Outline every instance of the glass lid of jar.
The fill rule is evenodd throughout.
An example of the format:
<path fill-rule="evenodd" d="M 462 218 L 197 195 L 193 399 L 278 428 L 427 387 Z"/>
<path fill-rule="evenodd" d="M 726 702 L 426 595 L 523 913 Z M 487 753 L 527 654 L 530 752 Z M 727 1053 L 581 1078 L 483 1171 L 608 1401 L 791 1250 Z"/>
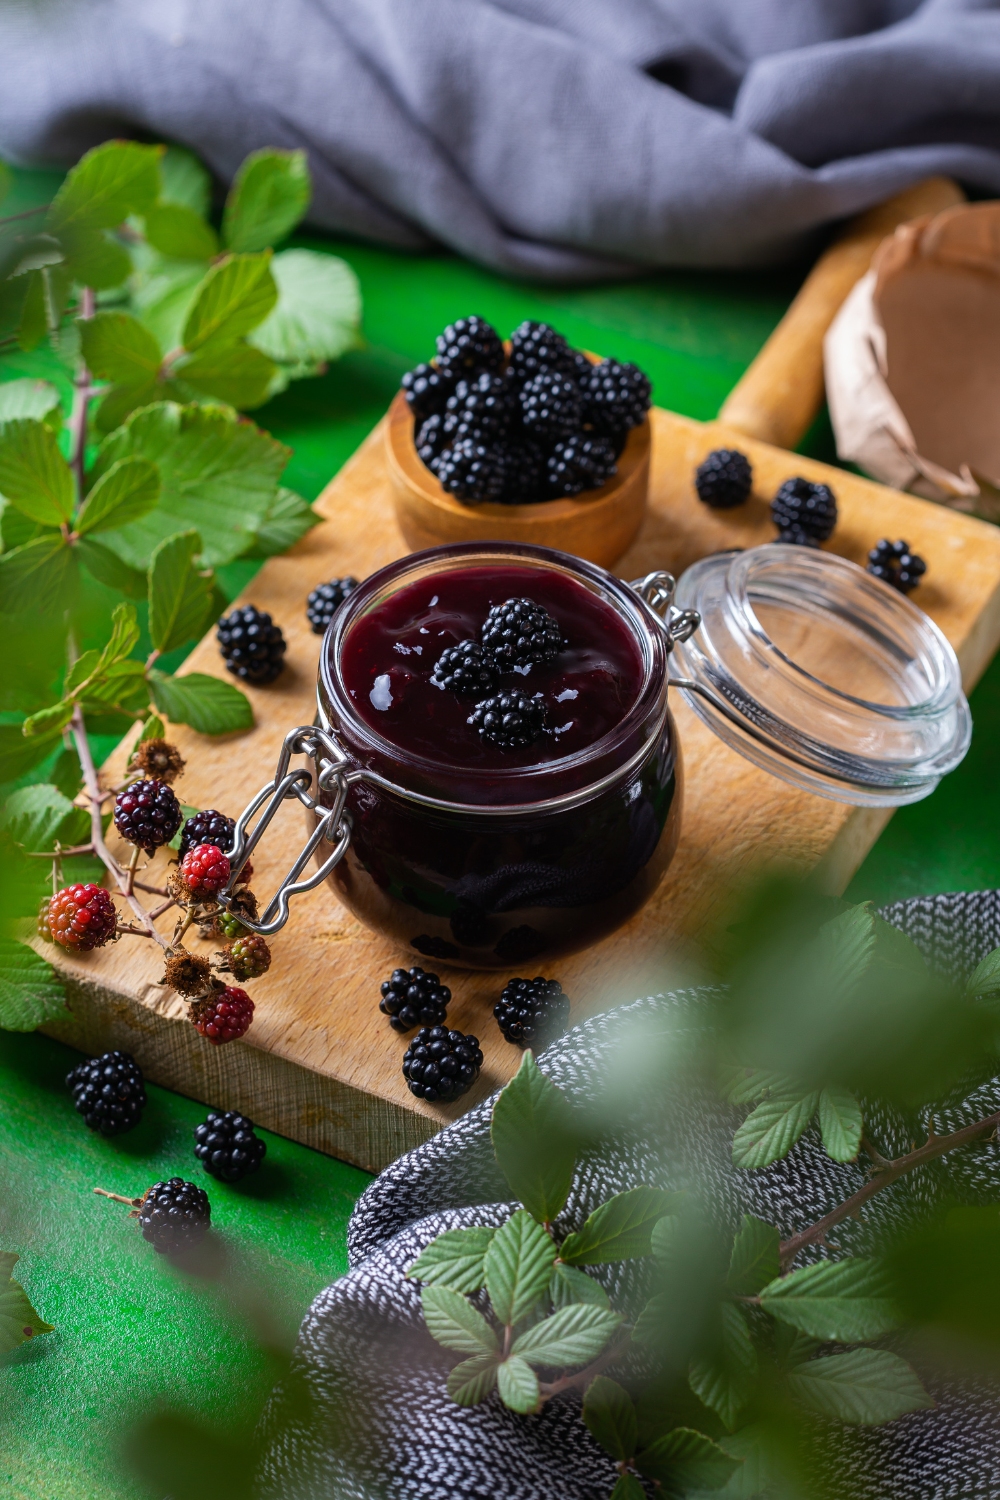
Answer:
<path fill-rule="evenodd" d="M 675 606 L 701 615 L 700 627 L 674 647 L 671 679 L 698 717 L 730 746 L 768 772 L 800 788 L 837 801 L 870 806 L 895 806 L 924 799 L 965 756 L 971 739 L 971 719 L 954 650 L 934 622 L 904 596 L 836 554 L 774 542 L 742 552 L 716 553 L 690 566 L 678 583 Z"/>

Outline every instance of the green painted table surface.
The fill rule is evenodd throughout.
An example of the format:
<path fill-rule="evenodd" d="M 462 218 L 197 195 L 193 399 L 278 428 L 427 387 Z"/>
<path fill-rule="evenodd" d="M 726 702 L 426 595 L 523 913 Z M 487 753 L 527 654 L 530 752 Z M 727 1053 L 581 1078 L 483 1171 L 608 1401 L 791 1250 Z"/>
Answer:
<path fill-rule="evenodd" d="M 92 1137 L 70 1106 L 62 1079 L 77 1055 L 41 1036 L 0 1034 L 0 1247 L 21 1252 L 19 1271 L 39 1311 L 58 1331 L 20 1349 L 0 1373 L 0 1500 L 119 1500 L 144 1494 L 119 1457 L 122 1435 L 138 1416 L 160 1402 L 240 1427 L 252 1419 L 270 1385 L 273 1368 L 261 1346 L 258 1319 L 266 1313 L 272 1325 L 264 1343 L 287 1341 L 313 1294 L 346 1269 L 346 1224 L 367 1177 L 353 1168 L 268 1134 L 268 1155 L 259 1176 L 240 1186 L 208 1183 L 222 1244 L 240 1275 L 227 1292 L 174 1272 L 143 1242 L 122 1208 L 92 1195 L 93 1185 L 136 1194 L 157 1178 L 180 1174 L 206 1181 L 192 1154 L 192 1130 L 205 1111 L 190 1101 L 154 1087 L 142 1126 L 114 1142 Z M 639 363 L 651 376 L 657 403 L 698 418 L 711 417 L 779 318 L 798 286 L 803 268 L 752 276 L 664 272 L 622 285 L 563 289 L 507 282 L 448 255 L 410 257 L 351 243 L 309 238 L 303 242 L 344 255 L 361 279 L 366 347 L 350 354 L 320 379 L 300 383 L 253 415 L 294 450 L 286 482 L 313 498 L 383 414 L 404 370 L 432 353 L 434 335 L 452 318 L 476 311 L 507 332 L 525 317 L 549 320 L 575 344 Z M 899 811 L 851 884 L 850 897 L 880 901 L 915 894 L 1000 885 L 1000 666 L 996 662 L 972 696 L 976 732 L 968 759 L 926 802 Z M 53 174 L 20 173 L 10 212 L 46 200 L 59 180 Z M 818 421 L 803 447 L 817 457 L 834 460 L 826 418 Z M 231 595 L 248 582 L 256 565 L 238 563 L 223 571 Z M 47 354 L 20 357 L 18 373 L 51 374 Z"/>

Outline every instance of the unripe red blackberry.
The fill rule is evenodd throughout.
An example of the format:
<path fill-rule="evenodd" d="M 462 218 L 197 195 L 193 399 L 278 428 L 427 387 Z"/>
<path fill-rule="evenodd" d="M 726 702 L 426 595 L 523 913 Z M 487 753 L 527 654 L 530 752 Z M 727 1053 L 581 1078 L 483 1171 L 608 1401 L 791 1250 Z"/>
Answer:
<path fill-rule="evenodd" d="M 49 918 L 50 914 L 51 898 L 46 898 L 41 902 L 36 923 L 37 934 L 46 941 L 50 942 L 54 941 L 51 930 Z"/>
<path fill-rule="evenodd" d="M 229 880 L 231 869 L 229 858 L 214 844 L 202 844 L 187 852 L 181 863 L 181 874 L 192 895 L 204 899 L 213 899 Z"/>
<path fill-rule="evenodd" d="M 238 936 L 226 949 L 229 968 L 235 978 L 242 982 L 250 981 L 261 976 L 267 972 L 271 964 L 272 958 L 268 944 L 262 936 L 251 932 L 243 936 Z"/>
<path fill-rule="evenodd" d="M 214 1044 L 219 1045 L 237 1039 L 245 1034 L 253 1020 L 254 1003 L 243 989 L 233 986 L 225 986 L 192 1003 L 191 1016 L 192 1022 L 198 1033 Z"/>
<path fill-rule="evenodd" d="M 110 892 L 92 882 L 63 888 L 48 900 L 47 924 L 51 940 L 70 951 L 85 952 L 103 946 L 115 935 L 117 914 Z"/>
<path fill-rule="evenodd" d="M 164 782 L 154 779 L 143 779 L 132 784 L 117 795 L 114 806 L 114 823 L 120 835 L 150 855 L 173 838 L 181 824 L 183 816 L 181 807 L 172 789 Z"/>

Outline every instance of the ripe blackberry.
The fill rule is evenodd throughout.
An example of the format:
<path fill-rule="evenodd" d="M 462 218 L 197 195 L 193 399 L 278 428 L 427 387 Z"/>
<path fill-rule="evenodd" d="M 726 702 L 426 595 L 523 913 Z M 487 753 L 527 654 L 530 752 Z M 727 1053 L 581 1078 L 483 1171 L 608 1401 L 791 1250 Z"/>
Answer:
<path fill-rule="evenodd" d="M 695 471 L 695 486 L 699 499 L 708 506 L 715 509 L 730 509 L 744 504 L 749 497 L 752 487 L 752 468 L 744 453 L 723 448 L 711 451 Z"/>
<path fill-rule="evenodd" d="M 503 451 L 496 447 L 487 448 L 468 436 L 442 451 L 430 465 L 443 489 L 464 503 L 496 502 L 504 491 L 505 461 Z"/>
<path fill-rule="evenodd" d="M 452 395 L 448 398 L 443 426 L 447 436 L 450 420 L 455 419 L 454 433 L 455 439 L 470 436 L 487 447 L 506 436 L 512 418 L 512 401 L 508 386 L 503 377 L 488 371 L 482 371 L 469 380 L 459 380 Z"/>
<path fill-rule="evenodd" d="M 266 1143 L 255 1134 L 253 1123 L 246 1117 L 234 1111 L 210 1111 L 206 1120 L 195 1128 L 195 1153 L 206 1171 L 218 1179 L 229 1182 L 235 1182 L 258 1170 L 266 1152 Z"/>
<path fill-rule="evenodd" d="M 227 962 L 230 970 L 235 978 L 242 983 L 260 977 L 268 971 L 272 960 L 270 949 L 265 939 L 259 934 L 249 933 L 244 936 L 238 936 L 226 949 Z"/>
<path fill-rule="evenodd" d="M 516 668 L 548 662 L 566 646 L 559 624 L 545 608 L 529 598 L 511 598 L 491 607 L 481 631 L 481 641 L 485 651 L 500 672 L 509 672 Z"/>
<path fill-rule="evenodd" d="M 401 384 L 408 405 L 416 422 L 421 422 L 433 413 L 441 413 L 444 409 L 445 403 L 454 388 L 455 380 L 454 375 L 447 374 L 432 364 L 422 363 L 402 376 Z"/>
<path fill-rule="evenodd" d="M 438 455 L 447 444 L 444 428 L 444 417 L 438 413 L 433 413 L 421 423 L 415 437 L 415 444 L 419 458 L 427 467 L 431 467 L 432 460 Z"/>
<path fill-rule="evenodd" d="M 182 861 L 190 850 L 199 845 L 211 844 L 228 854 L 232 848 L 236 821 L 213 809 L 207 809 L 193 814 L 186 820 L 181 835 L 179 850 L 179 856 Z"/>
<path fill-rule="evenodd" d="M 133 751 L 129 763 L 129 769 L 139 769 L 146 775 L 170 784 L 182 774 L 186 763 L 177 748 L 161 738 L 143 740 Z"/>
<path fill-rule="evenodd" d="M 545 491 L 547 452 L 539 443 L 528 439 L 509 444 L 506 454 L 505 483 L 501 503 L 514 505 L 535 503 L 548 497 Z"/>
<path fill-rule="evenodd" d="M 47 902 L 46 924 L 51 940 L 72 952 L 88 952 L 105 945 L 116 933 L 117 913 L 110 892 L 94 883 L 78 883 L 57 891 Z"/>
<path fill-rule="evenodd" d="M 651 404 L 651 387 L 649 379 L 636 365 L 609 359 L 591 367 L 587 380 L 586 393 L 587 414 L 597 430 L 613 437 L 621 437 L 630 429 L 641 424 Z"/>
<path fill-rule="evenodd" d="M 197 1032 L 215 1045 L 221 1045 L 243 1036 L 253 1021 L 254 1003 L 243 989 L 233 986 L 226 986 L 213 991 L 203 998 L 195 1000 L 191 1009 L 191 1020 Z"/>
<path fill-rule="evenodd" d="M 783 482 L 771 504 L 771 516 L 779 532 L 778 542 L 817 547 L 833 533 L 837 519 L 837 507 L 834 493 L 825 485 L 811 482 L 799 476 Z"/>
<path fill-rule="evenodd" d="M 550 497 L 574 495 L 586 490 L 598 488 L 616 473 L 616 454 L 613 442 L 606 434 L 580 432 L 556 443 L 547 461 L 546 482 Z"/>
<path fill-rule="evenodd" d="M 569 372 L 575 368 L 574 354 L 564 337 L 546 323 L 525 320 L 511 335 L 510 367 L 517 382 L 521 385 L 542 370 Z"/>
<path fill-rule="evenodd" d="M 480 317 L 473 315 L 459 320 L 448 326 L 436 339 L 438 369 L 457 378 L 467 377 L 481 370 L 500 372 L 504 362 L 504 352 L 501 340 L 491 325 Z"/>
<path fill-rule="evenodd" d="M 306 613 L 313 633 L 324 634 L 338 608 L 358 585 L 358 580 L 351 576 L 322 583 L 308 594 Z"/>
<path fill-rule="evenodd" d="M 171 788 L 165 783 L 155 779 L 143 779 L 131 784 L 116 796 L 114 806 L 114 823 L 120 835 L 129 842 L 144 850 L 147 855 L 152 855 L 156 849 L 170 842 L 180 826 L 183 816 L 180 804 Z"/>
<path fill-rule="evenodd" d="M 476 1082 L 483 1062 L 483 1055 L 476 1037 L 440 1026 L 422 1028 L 410 1043 L 403 1058 L 402 1071 L 412 1093 L 430 1102 L 449 1102 L 460 1097 Z"/>
<path fill-rule="evenodd" d="M 537 976 L 532 980 L 514 978 L 507 983 L 494 1010 L 494 1015 L 506 1040 L 521 1047 L 530 1047 L 539 1050 L 566 1031 L 570 1003 L 559 982 Z"/>
<path fill-rule="evenodd" d="M 496 686 L 497 676 L 492 660 L 485 655 L 483 648 L 477 641 L 467 640 L 445 650 L 434 666 L 430 681 L 435 687 L 465 695 L 484 692 L 488 693 Z"/>
<path fill-rule="evenodd" d="M 165 1254 L 189 1248 L 199 1242 L 209 1230 L 211 1213 L 209 1200 L 203 1188 L 177 1177 L 151 1185 L 137 1204 L 137 1218 L 143 1236 L 158 1253 Z"/>
<path fill-rule="evenodd" d="M 142 1073 L 131 1054 L 116 1050 L 80 1063 L 70 1071 L 66 1079 L 75 1107 L 91 1130 L 106 1136 L 114 1136 L 131 1130 L 139 1123 L 147 1101 Z"/>
<path fill-rule="evenodd" d="M 534 742 L 545 729 L 547 716 L 545 701 L 540 693 L 531 697 L 517 691 L 510 691 L 490 697 L 477 704 L 466 723 L 477 729 L 481 736 L 504 750 L 521 749 Z"/>
<path fill-rule="evenodd" d="M 279 676 L 283 668 L 286 645 L 281 629 L 273 623 L 271 615 L 249 604 L 236 609 L 219 620 L 216 634 L 220 650 L 228 670 L 241 680 L 252 685 L 261 686 L 271 683 Z"/>
<path fill-rule="evenodd" d="M 441 985 L 437 975 L 415 966 L 408 970 L 396 969 L 388 980 L 381 984 L 380 1012 L 388 1016 L 393 1029 L 404 1033 L 415 1026 L 438 1027 L 444 1022 L 451 992 L 447 986 Z"/>
<path fill-rule="evenodd" d="M 521 416 L 526 432 L 535 437 L 549 439 L 565 437 L 579 428 L 583 419 L 583 396 L 575 376 L 556 370 L 541 370 L 525 382 L 520 391 Z"/>
<path fill-rule="evenodd" d="M 902 540 L 894 542 L 882 538 L 870 552 L 866 570 L 871 574 L 904 594 L 917 587 L 927 570 L 927 565 L 923 559 L 910 551 L 909 544 Z"/>
<path fill-rule="evenodd" d="M 192 896 L 199 900 L 213 899 L 229 880 L 231 871 L 230 860 L 215 844 L 201 844 L 188 852 L 181 861 L 180 872 Z"/>

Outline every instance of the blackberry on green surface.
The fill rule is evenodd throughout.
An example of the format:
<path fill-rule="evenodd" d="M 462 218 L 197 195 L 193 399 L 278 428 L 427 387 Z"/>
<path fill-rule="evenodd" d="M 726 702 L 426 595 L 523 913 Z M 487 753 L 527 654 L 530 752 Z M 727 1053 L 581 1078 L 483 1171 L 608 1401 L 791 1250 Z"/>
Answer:
<path fill-rule="evenodd" d="M 132 1055 L 116 1050 L 82 1062 L 71 1070 L 66 1079 L 75 1107 L 91 1130 L 106 1136 L 115 1136 L 131 1130 L 139 1123 L 147 1101 L 142 1072 Z"/>
<path fill-rule="evenodd" d="M 448 326 L 436 339 L 438 370 L 461 379 L 482 370 L 499 372 L 505 362 L 502 342 L 494 329 L 486 320 L 474 315 L 459 320 Z"/>
<path fill-rule="evenodd" d="M 214 809 L 207 809 L 191 815 L 184 824 L 180 840 L 179 857 L 182 861 L 189 851 L 199 845 L 211 844 L 228 854 L 232 848 L 235 831 L 235 821 Z"/>
<path fill-rule="evenodd" d="M 137 1205 L 137 1218 L 143 1236 L 158 1253 L 165 1254 L 189 1248 L 203 1239 L 210 1226 L 210 1202 L 203 1188 L 177 1177 L 151 1185 Z"/>
<path fill-rule="evenodd" d="M 549 497 L 545 492 L 546 466 L 548 454 L 542 444 L 527 438 L 508 444 L 506 452 L 505 480 L 503 493 L 500 498 L 502 503 L 512 505 L 533 504 Z"/>
<path fill-rule="evenodd" d="M 132 783 L 116 795 L 114 806 L 114 821 L 116 829 L 123 838 L 151 855 L 160 847 L 170 842 L 180 827 L 183 816 L 181 807 L 172 789 L 165 783 L 155 779 L 143 779 Z"/>
<path fill-rule="evenodd" d="M 544 699 L 540 693 L 530 696 L 514 690 L 491 696 L 476 705 L 466 723 L 478 730 L 482 737 L 504 750 L 521 749 L 534 742 L 543 732 L 546 726 L 547 714 Z"/>
<path fill-rule="evenodd" d="M 250 604 L 236 609 L 218 621 L 217 640 L 228 670 L 241 680 L 256 686 L 266 685 L 274 681 L 282 671 L 286 646 L 282 632 L 273 622 L 271 615 Z"/>
<path fill-rule="evenodd" d="M 837 522 L 837 506 L 835 496 L 828 486 L 810 481 L 801 477 L 795 477 L 783 482 L 771 504 L 772 519 L 779 530 L 779 542 L 816 547 L 831 536 Z"/>
<path fill-rule="evenodd" d="M 324 634 L 338 608 L 358 585 L 358 580 L 351 576 L 331 580 L 318 586 L 308 594 L 306 613 L 313 633 Z"/>
<path fill-rule="evenodd" d="M 266 1153 L 266 1143 L 256 1135 L 253 1123 L 240 1113 L 232 1111 L 210 1111 L 206 1120 L 195 1128 L 195 1153 L 206 1171 L 218 1179 L 228 1182 L 237 1182 L 249 1174 L 257 1171 Z"/>
<path fill-rule="evenodd" d="M 570 436 L 556 443 L 547 461 L 546 480 L 549 497 L 574 495 L 586 490 L 598 488 L 616 473 L 616 451 L 612 441 L 606 434 L 581 432 Z"/>
<path fill-rule="evenodd" d="M 488 448 L 467 436 L 441 452 L 430 465 L 443 489 L 465 503 L 496 502 L 503 493 L 505 474 L 505 457 L 502 449 L 495 447 Z"/>
<path fill-rule="evenodd" d="M 447 986 L 441 984 L 436 974 L 427 972 L 417 965 L 408 970 L 396 969 L 388 980 L 381 984 L 380 1012 L 388 1016 L 392 1028 L 403 1033 L 416 1026 L 431 1027 L 441 1026 L 445 1019 L 451 992 Z"/>
<path fill-rule="evenodd" d="M 496 686 L 497 674 L 491 659 L 487 657 L 478 641 L 466 640 L 446 649 L 435 664 L 430 681 L 435 687 L 465 695 L 491 691 Z"/>
<path fill-rule="evenodd" d="M 409 408 L 417 422 L 423 421 L 433 413 L 441 413 L 444 409 L 445 403 L 454 388 L 455 378 L 452 374 L 444 372 L 432 364 L 423 363 L 403 375 L 401 384 Z"/>
<path fill-rule="evenodd" d="M 481 631 L 481 641 L 485 651 L 500 672 L 507 672 L 533 664 L 542 664 L 554 658 L 566 645 L 559 624 L 543 606 L 528 598 L 509 598 L 490 608 Z"/>
<path fill-rule="evenodd" d="M 695 486 L 699 499 L 708 506 L 715 509 L 730 509 L 744 504 L 749 497 L 752 487 L 752 468 L 746 456 L 739 451 L 722 448 L 711 451 L 695 471 Z"/>
<path fill-rule="evenodd" d="M 402 1071 L 412 1094 L 431 1102 L 449 1102 L 460 1097 L 476 1082 L 483 1062 L 483 1055 L 476 1037 L 440 1026 L 422 1028 L 410 1043 L 403 1058 Z"/>
<path fill-rule="evenodd" d="M 565 1032 L 568 1020 L 570 1002 L 558 981 L 537 976 L 533 979 L 514 978 L 507 983 L 494 1010 L 494 1015 L 506 1040 L 518 1046 L 540 1049 Z"/>
<path fill-rule="evenodd" d="M 521 417 L 526 432 L 535 438 L 552 439 L 566 436 L 579 428 L 583 419 L 584 403 L 579 384 L 573 375 L 556 370 L 542 370 L 527 380 L 520 390 Z"/>
<path fill-rule="evenodd" d="M 927 570 L 926 562 L 919 556 L 911 552 L 909 544 L 903 540 L 893 542 L 882 538 L 870 552 L 866 570 L 871 574 L 904 594 L 917 587 Z"/>
<path fill-rule="evenodd" d="M 565 338 L 546 323 L 526 320 L 511 335 L 510 367 L 516 380 L 521 384 L 542 370 L 552 370 L 569 371 L 575 368 L 574 354 Z"/>
<path fill-rule="evenodd" d="M 482 370 L 472 378 L 459 380 L 446 405 L 446 418 L 456 418 L 455 437 L 474 436 L 476 440 L 487 446 L 500 440 L 506 435 L 512 416 L 512 398 L 507 384 L 501 375 Z"/>
<path fill-rule="evenodd" d="M 607 359 L 590 368 L 585 391 L 588 418 L 598 430 L 612 436 L 621 435 L 643 422 L 651 404 L 651 386 L 648 377 L 636 365 Z"/>

